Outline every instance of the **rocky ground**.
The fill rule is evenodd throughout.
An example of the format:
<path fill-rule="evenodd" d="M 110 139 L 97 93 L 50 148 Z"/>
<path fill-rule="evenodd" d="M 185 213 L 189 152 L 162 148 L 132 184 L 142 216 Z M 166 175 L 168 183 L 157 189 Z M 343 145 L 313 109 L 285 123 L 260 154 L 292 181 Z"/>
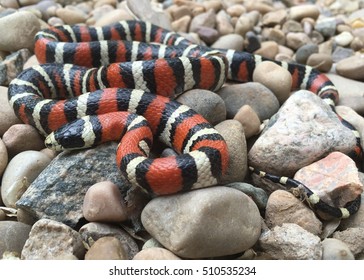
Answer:
<path fill-rule="evenodd" d="M 325 0 L 313 1 L 295 0 L 275 1 L 269 0 L 151 1 L 139 1 L 95 0 L 91 1 L 45 0 L 0 0 L 0 167 L 1 185 L 0 208 L 0 258 L 43 259 L 199 259 L 212 258 L 237 259 L 364 259 L 364 208 L 350 218 L 340 221 L 317 215 L 304 203 L 278 185 L 248 174 L 248 163 L 273 173 L 293 177 L 308 186 L 324 200 L 341 208 L 363 191 L 363 173 L 359 172 L 353 160 L 346 155 L 356 146 L 354 134 L 340 123 L 336 115 L 322 99 L 305 90 L 291 91 L 292 79 L 288 71 L 270 62 L 261 63 L 255 70 L 252 83 L 238 84 L 229 82 L 217 92 L 202 90 L 192 90 L 179 97 L 179 101 L 190 106 L 211 122 L 227 141 L 231 159 L 226 176 L 218 186 L 165 197 L 150 198 L 138 189 L 129 190 L 130 186 L 120 175 L 115 163 L 116 142 L 83 151 L 56 153 L 45 148 L 42 138 L 36 129 L 19 121 L 8 103 L 6 86 L 25 68 L 38 63 L 33 53 L 35 33 L 51 25 L 80 24 L 103 26 L 122 20 L 139 19 L 179 32 L 198 44 L 246 51 L 277 60 L 306 64 L 325 72 L 338 88 L 341 97 L 335 110 L 353 125 L 364 140 L 364 0 Z M 173 154 L 171 150 L 165 149 L 162 155 Z"/>

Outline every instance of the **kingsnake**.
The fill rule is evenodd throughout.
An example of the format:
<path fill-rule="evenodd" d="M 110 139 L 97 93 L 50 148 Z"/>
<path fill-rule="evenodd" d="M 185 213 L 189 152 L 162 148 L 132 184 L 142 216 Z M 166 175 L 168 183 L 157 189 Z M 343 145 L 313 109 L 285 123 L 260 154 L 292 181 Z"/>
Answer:
<path fill-rule="evenodd" d="M 226 171 L 228 163 L 228 149 L 223 137 L 204 119 L 188 107 L 168 98 L 173 97 L 191 88 L 220 89 L 226 78 L 241 82 L 251 81 L 255 66 L 266 59 L 260 56 L 233 50 L 212 49 L 207 47 L 193 44 L 182 36 L 146 22 L 136 21 L 123 21 L 112 25 L 98 28 L 82 26 L 57 26 L 41 31 L 36 35 L 35 52 L 40 64 L 24 71 L 8 86 L 9 101 L 18 117 L 24 122 L 34 126 L 46 137 L 46 145 L 57 150 L 86 148 L 106 141 L 122 139 L 117 150 L 117 163 L 124 176 L 134 185 L 139 186 L 148 192 L 159 195 L 215 185 Z M 327 77 L 309 66 L 273 61 L 288 70 L 292 76 L 292 89 L 303 88 L 311 91 L 328 101 L 332 108 L 338 100 L 338 91 Z M 345 218 L 357 211 L 360 205 L 360 197 L 346 206 L 345 210 L 331 207 L 319 200 L 306 186 L 303 191 L 312 206 L 335 217 Z M 148 158 L 153 136 L 182 153 L 178 156 L 155 159 Z M 265 173 L 251 168 L 254 172 L 268 179 L 295 187 L 303 186 L 294 180 Z M 361 154 L 360 139 L 357 134 L 358 147 L 356 153 Z M 344 124 L 356 132 L 352 126 L 343 120 Z M 156 93 L 164 96 L 155 95 L 148 92 Z"/>

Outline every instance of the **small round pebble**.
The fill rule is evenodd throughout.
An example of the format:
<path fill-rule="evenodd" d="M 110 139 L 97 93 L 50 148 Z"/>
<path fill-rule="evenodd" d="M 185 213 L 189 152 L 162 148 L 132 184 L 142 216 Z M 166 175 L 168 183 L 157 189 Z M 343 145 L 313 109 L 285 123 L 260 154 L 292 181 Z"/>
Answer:
<path fill-rule="evenodd" d="M 60 8 L 56 10 L 56 15 L 61 19 L 67 24 L 73 25 L 74 24 L 83 23 L 86 21 L 87 17 L 87 16 L 83 11 L 72 6 L 67 6 L 64 8 Z"/>
<path fill-rule="evenodd" d="M 323 72 L 325 73 L 330 71 L 332 67 L 333 63 L 332 56 L 324 53 L 314 53 L 309 56 L 307 60 L 307 65 L 311 66 L 321 72 Z"/>
<path fill-rule="evenodd" d="M 364 81 L 364 57 L 360 56 L 353 56 L 342 60 L 337 63 L 336 68 L 336 72 L 340 75 L 347 78 Z"/>
<path fill-rule="evenodd" d="M 115 184 L 109 181 L 104 181 L 95 184 L 88 189 L 85 195 L 83 206 L 83 214 L 86 220 L 93 222 L 120 222 L 125 221 L 128 217 L 126 210 L 126 205 L 125 205 L 119 189 Z"/>
<path fill-rule="evenodd" d="M 248 105 L 243 105 L 239 110 L 234 117 L 235 118 L 233 119 L 238 121 L 243 125 L 245 137 L 248 138 L 259 133 L 261 123 L 259 118 L 255 111 Z"/>
<path fill-rule="evenodd" d="M 267 41 L 261 43 L 261 47 L 257 50 L 254 53 L 270 59 L 274 59 L 276 55 L 277 55 L 279 50 L 278 45 L 275 41 Z"/>
<path fill-rule="evenodd" d="M 0 86 L 0 136 L 2 136 L 12 125 L 17 124 L 22 122 L 18 119 L 14 113 L 14 111 L 9 104 L 8 100 L 7 89 L 6 87 Z"/>
<path fill-rule="evenodd" d="M 241 35 L 235 34 L 229 34 L 227 35 L 222 36 L 210 47 L 214 48 L 231 49 L 233 49 L 238 51 L 242 51 L 244 47 L 244 39 Z"/>
<path fill-rule="evenodd" d="M 118 238 L 111 236 L 106 236 L 108 237 L 103 237 L 99 239 L 92 245 L 88 251 L 85 256 L 85 260 L 127 260 L 128 256 L 126 252 L 125 252 L 122 244 Z"/>
<path fill-rule="evenodd" d="M 292 81 L 292 77 L 290 73 L 285 68 L 281 67 L 275 63 L 268 61 L 264 61 L 258 64 L 253 74 L 253 81 L 262 84 L 268 88 L 274 93 L 281 104 L 289 97 L 291 90 Z"/>

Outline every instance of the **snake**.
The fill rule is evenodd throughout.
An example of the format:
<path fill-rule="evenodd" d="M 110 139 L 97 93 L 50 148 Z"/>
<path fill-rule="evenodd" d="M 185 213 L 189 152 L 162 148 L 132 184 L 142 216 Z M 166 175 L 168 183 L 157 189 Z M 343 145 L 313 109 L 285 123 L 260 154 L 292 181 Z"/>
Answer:
<path fill-rule="evenodd" d="M 40 64 L 27 69 L 11 82 L 8 89 L 9 102 L 17 116 L 24 122 L 37 128 L 40 133 L 47 137 L 45 141 L 46 146 L 55 150 L 76 149 L 91 147 L 107 141 L 120 141 L 116 153 L 116 162 L 122 174 L 133 186 L 137 186 L 154 195 L 164 195 L 216 185 L 225 174 L 229 163 L 228 147 L 222 135 L 205 119 L 187 106 L 173 100 L 180 94 L 190 89 L 198 88 L 216 91 L 228 80 L 239 82 L 251 82 L 255 66 L 264 61 L 272 61 L 289 71 L 292 77 L 292 89 L 307 89 L 325 100 L 333 109 L 339 98 L 338 91 L 326 75 L 309 66 L 268 59 L 258 55 L 230 49 L 215 49 L 193 43 L 179 34 L 147 22 L 132 20 L 118 22 L 109 26 L 97 27 L 78 25 L 53 26 L 38 32 L 35 37 L 35 53 Z M 337 218 L 346 218 L 358 211 L 360 204 L 360 196 L 342 208 L 331 207 L 319 199 L 311 190 L 295 180 L 266 173 L 251 167 L 253 172 L 269 180 L 301 189 L 311 206 Z M 159 158 L 149 157 L 154 138 L 177 151 L 178 155 Z M 359 158 L 362 152 L 359 134 L 351 124 L 342 119 L 343 124 L 350 128 L 357 137 L 357 146 L 354 153 Z"/>

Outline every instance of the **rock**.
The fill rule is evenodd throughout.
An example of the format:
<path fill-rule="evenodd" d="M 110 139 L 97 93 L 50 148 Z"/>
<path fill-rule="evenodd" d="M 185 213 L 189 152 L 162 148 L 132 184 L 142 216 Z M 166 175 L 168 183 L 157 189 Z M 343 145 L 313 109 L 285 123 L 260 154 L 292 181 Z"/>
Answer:
<path fill-rule="evenodd" d="M 46 166 L 50 163 L 51 159 L 42 153 L 37 151 L 24 151 L 15 156 L 9 163 L 5 170 L 2 178 L 1 187 L 1 196 L 5 205 L 8 207 L 16 208 L 15 204 L 22 195 L 26 190 L 31 183 L 33 182 Z"/>
<path fill-rule="evenodd" d="M 340 35 L 335 36 L 334 41 L 340 46 L 345 47 L 350 45 L 354 38 L 354 36 L 349 32 L 347 31 L 345 31 L 339 34 Z"/>
<path fill-rule="evenodd" d="M 306 44 L 308 45 L 304 45 L 299 48 L 296 53 L 296 61 L 301 64 L 306 64 L 308 57 L 315 53 L 318 53 L 318 46 L 315 44 Z"/>
<path fill-rule="evenodd" d="M 282 104 L 287 100 L 289 96 L 291 91 L 292 81 L 292 77 L 289 71 L 280 66 L 273 62 L 267 61 L 263 61 L 257 65 L 254 71 L 253 76 L 253 81 L 262 84 L 272 91 L 275 95 L 280 103 Z"/>
<path fill-rule="evenodd" d="M 247 32 L 251 31 L 253 27 L 253 23 L 250 17 L 245 14 L 242 14 L 238 19 L 236 23 L 234 32 L 244 37 L 247 33 Z"/>
<path fill-rule="evenodd" d="M 339 61 L 336 66 L 336 72 L 340 75 L 347 78 L 362 81 L 364 81 L 364 57 L 360 56 L 353 56 Z"/>
<path fill-rule="evenodd" d="M 7 217 L 5 212 L 1 209 L 0 210 L 0 221 L 4 221 L 6 218 Z M 1 204 L 1 200 L 0 202 Z"/>
<path fill-rule="evenodd" d="M 2 18 L 0 18 L 0 50 L 12 52 L 25 48 L 32 50 L 34 47 L 34 37 L 37 32 L 40 31 L 41 27 L 37 17 L 33 13 L 25 11 L 20 11 L 22 12 L 17 12 Z M 11 30 L 11 32 L 8 31 Z"/>
<path fill-rule="evenodd" d="M 341 241 L 346 244 L 350 251 L 351 252 L 356 256 L 364 253 L 364 232 L 363 227 L 358 227 L 356 228 L 349 228 L 343 231 L 338 231 L 334 232 L 333 237 L 334 238 Z"/>
<path fill-rule="evenodd" d="M 244 39 L 241 35 L 235 34 L 229 34 L 222 36 L 214 42 L 211 46 L 213 48 L 232 49 L 239 51 L 242 51 L 244 47 Z"/>
<path fill-rule="evenodd" d="M 186 6 L 176 6 L 176 8 L 171 10 L 171 15 L 173 19 L 173 20 L 177 20 L 183 17 L 188 16 L 192 16 L 191 10 Z"/>
<path fill-rule="evenodd" d="M 104 26 L 109 25 L 116 22 L 126 20 L 133 20 L 134 18 L 129 13 L 122 9 L 116 9 L 107 13 L 96 20 L 95 25 L 96 26 Z"/>
<path fill-rule="evenodd" d="M 213 28 L 207 27 L 203 27 L 202 25 L 197 31 L 197 33 L 202 40 L 209 45 L 214 43 L 219 37 L 220 36 L 217 30 Z"/>
<path fill-rule="evenodd" d="M 85 250 L 80 234 L 64 224 L 48 219 L 41 219 L 34 224 L 31 230 L 28 238 L 21 253 L 21 258 L 27 260 L 44 260 L 59 259 L 59 256 L 66 255 L 72 255 L 80 259 L 84 258 Z"/>
<path fill-rule="evenodd" d="M 342 60 L 352 57 L 354 55 L 354 51 L 353 50 L 349 48 L 345 48 L 338 46 L 337 46 L 333 52 L 332 54 L 332 58 L 334 62 L 340 62 Z"/>
<path fill-rule="evenodd" d="M 198 15 L 193 18 L 191 22 L 189 32 L 195 32 L 202 26 L 211 28 L 215 28 L 216 22 L 216 15 L 215 11 L 211 9 L 211 10 L 208 11 L 204 13 Z"/>
<path fill-rule="evenodd" d="M 311 40 L 307 34 L 300 32 L 295 33 L 291 32 L 289 32 L 286 36 L 286 45 L 290 48 L 294 50 L 297 50 L 304 45 L 311 43 Z"/>
<path fill-rule="evenodd" d="M 126 3 L 127 9 L 128 7 L 134 16 L 140 20 L 150 22 L 161 27 L 165 28 L 169 30 L 171 29 L 170 22 L 170 20 L 167 14 L 163 11 L 158 9 L 154 9 L 154 8 L 149 0 L 143 0 L 137 1 L 131 0 L 127 0 Z"/>
<path fill-rule="evenodd" d="M 107 237 L 103 237 L 97 240 L 90 248 L 87 252 L 85 256 L 85 260 L 127 260 L 128 258 L 127 254 L 124 251 L 121 242 L 115 237 L 109 236 Z"/>
<path fill-rule="evenodd" d="M 19 8 L 19 4 L 17 0 L 2 0 L 1 3 L 2 7 L 6 8 L 10 8 L 17 9 Z"/>
<path fill-rule="evenodd" d="M 354 50 L 355 51 L 359 51 L 364 48 L 364 41 L 363 41 L 359 38 L 358 37 L 354 37 L 354 38 L 350 44 L 350 48 Z"/>
<path fill-rule="evenodd" d="M 246 36 L 247 45 L 245 46 L 245 50 L 250 53 L 252 53 L 260 49 L 261 47 L 261 43 L 258 37 L 254 32 L 248 31 L 247 33 L 246 31 Z"/>
<path fill-rule="evenodd" d="M 8 163 L 8 153 L 6 147 L 0 137 L 0 177 L 1 177 Z"/>
<path fill-rule="evenodd" d="M 252 82 L 241 84 L 237 84 L 229 85 L 225 86 L 218 91 L 218 93 L 223 99 L 225 103 L 227 111 L 227 118 L 233 118 L 243 105 L 249 105 L 258 115 L 260 120 L 262 121 L 269 118 L 278 111 L 279 107 L 279 101 L 271 91 L 267 88 L 261 84 Z"/>
<path fill-rule="evenodd" d="M 56 16 L 63 20 L 63 22 L 67 24 L 72 25 L 85 22 L 87 18 L 87 16 L 82 10 L 77 8 L 73 6 L 67 6 L 64 8 L 58 8 L 56 11 Z"/>
<path fill-rule="evenodd" d="M 282 31 L 287 34 L 287 33 L 292 32 L 294 33 L 299 32 L 304 32 L 304 30 L 301 24 L 298 22 L 294 20 L 288 20 L 283 24 L 282 29 Z"/>
<path fill-rule="evenodd" d="M 315 25 L 315 29 L 325 37 L 329 38 L 335 35 L 336 29 L 336 20 L 337 19 L 329 17 L 331 18 L 324 18 L 317 21 Z"/>
<path fill-rule="evenodd" d="M 346 244 L 339 240 L 334 238 L 327 238 L 322 241 L 323 254 L 322 259 L 325 260 L 354 260 L 355 258 Z"/>
<path fill-rule="evenodd" d="M 246 8 L 241 4 L 233 4 L 227 8 L 226 11 L 231 17 L 239 17 L 243 14 L 246 13 Z"/>
<path fill-rule="evenodd" d="M 150 248 L 144 249 L 139 252 L 134 256 L 133 260 L 181 260 L 181 259 L 171 252 L 166 249 L 162 248 L 158 248 L 154 247 L 155 248 Z"/>
<path fill-rule="evenodd" d="M 312 210 L 308 206 L 303 203 L 291 193 L 283 190 L 277 190 L 272 193 L 269 197 L 266 208 L 265 217 L 265 221 L 268 227 L 272 229 L 276 226 L 280 226 L 286 223 L 293 223 L 298 225 L 307 231 L 315 235 L 321 234 L 322 230 L 322 225 L 321 221 L 317 218 Z"/>
<path fill-rule="evenodd" d="M 285 33 L 279 29 L 275 28 L 264 28 L 263 31 L 262 36 L 268 41 L 273 41 L 277 43 L 278 44 L 278 48 L 279 50 L 279 46 L 284 46 L 286 42 L 286 40 Z"/>
<path fill-rule="evenodd" d="M 243 126 L 244 134 L 247 139 L 253 136 L 258 134 L 260 130 L 260 125 L 261 123 L 259 118 L 256 112 L 248 105 L 243 105 L 239 110 L 234 117 L 234 121 L 235 120 L 239 121 L 242 125 Z"/>
<path fill-rule="evenodd" d="M 10 157 L 13 157 L 21 152 L 29 150 L 33 150 L 38 151 L 45 148 L 44 139 L 40 135 L 37 129 L 30 125 L 24 124 L 16 124 L 12 126 L 4 133 L 3 138 L 4 143 L 7 148 Z"/>
<path fill-rule="evenodd" d="M 289 18 L 299 22 L 300 21 L 304 18 L 310 18 L 317 19 L 320 14 L 320 12 L 317 6 L 313 4 L 306 4 L 304 5 L 300 5 L 294 6 L 290 8 L 288 14 Z"/>
<path fill-rule="evenodd" d="M 14 52 L 6 57 L 4 61 L 0 61 L 0 85 L 7 85 L 23 70 L 23 66 L 28 59 L 31 55 L 30 51 L 27 49 L 21 49 L 21 50 Z"/>
<path fill-rule="evenodd" d="M 278 50 L 278 45 L 276 42 L 272 41 L 261 42 L 261 47 L 253 53 L 260 55 L 266 58 L 272 59 L 276 58 L 274 57 L 278 54 L 279 48 Z"/>
<path fill-rule="evenodd" d="M 355 146 L 356 140 L 354 135 L 351 130 L 342 125 L 337 116 L 325 102 L 317 96 L 306 90 L 301 90 L 294 93 L 282 106 L 277 114 L 270 121 L 264 133 L 259 137 L 250 150 L 248 156 L 250 165 L 256 168 L 276 175 L 292 177 L 297 170 L 327 155 L 333 151 L 339 151 L 343 153 L 349 153 Z M 307 141 L 307 135 L 310 135 L 310 141 Z"/>
<path fill-rule="evenodd" d="M 229 34 L 234 33 L 234 28 L 231 22 L 231 18 L 230 17 L 224 10 L 221 10 L 217 13 L 216 18 L 216 28 L 220 35 L 225 35 Z"/>
<path fill-rule="evenodd" d="M 238 121 L 234 120 L 227 120 L 220 123 L 215 127 L 225 140 L 227 144 L 229 153 L 229 161 L 227 170 L 220 180 L 220 184 L 225 184 L 234 182 L 239 181 L 243 181 L 247 173 L 247 147 L 243 127 Z"/>
<path fill-rule="evenodd" d="M 69 151 L 63 152 L 57 156 L 29 187 L 17 204 L 18 207 L 21 208 L 37 219 L 42 218 L 50 218 L 64 223 L 72 227 L 76 225 L 83 216 L 82 211 L 82 205 L 85 193 L 89 187 L 98 182 L 103 181 L 110 181 L 116 184 L 121 190 L 124 195 L 129 186 L 122 178 L 115 162 L 116 143 L 110 142 L 91 149 L 76 151 Z"/>
<path fill-rule="evenodd" d="M 227 183 L 226 187 L 233 188 L 243 192 L 244 193 L 250 197 L 255 202 L 259 209 L 265 210 L 267 204 L 268 198 L 268 196 L 265 191 L 261 188 L 257 188 L 247 183 L 239 182 L 236 182 L 228 184 Z"/>
<path fill-rule="evenodd" d="M 101 238 L 108 237 L 114 237 L 118 239 L 121 244 L 121 249 L 119 249 L 123 251 L 123 256 L 126 256 L 126 259 L 132 259 L 136 254 L 139 251 L 138 246 L 132 237 L 125 231 L 121 228 L 115 225 L 92 222 L 81 227 L 79 231 L 84 242 L 90 246 L 96 241 Z"/>
<path fill-rule="evenodd" d="M 8 100 L 8 88 L 0 86 L 0 136 L 2 137 L 5 132 L 6 131 L 13 125 L 18 123 L 22 122 L 15 116 L 13 108 L 10 107 Z"/>
<path fill-rule="evenodd" d="M 2 259 L 4 252 L 11 252 L 15 253 L 19 258 L 24 245 L 29 235 L 30 229 L 31 231 L 31 226 L 25 224 L 20 222 L 10 221 L 0 221 L 0 234 L 1 238 L 0 247 L 0 259 Z"/>
<path fill-rule="evenodd" d="M 176 20 L 171 23 L 171 29 L 177 32 L 187 33 L 188 31 L 191 20 L 191 16 L 187 15 L 183 17 Z"/>
<path fill-rule="evenodd" d="M 262 24 L 265 26 L 272 27 L 283 24 L 286 19 L 287 15 L 287 11 L 284 9 L 280 9 L 278 10 L 266 13 L 263 17 L 262 20 Z"/>
<path fill-rule="evenodd" d="M 223 187 L 213 187 L 180 194 L 155 198 L 147 204 L 142 213 L 141 219 L 146 230 L 166 248 L 178 256 L 185 258 L 192 258 L 194 259 L 229 255 L 241 252 L 249 248 L 255 244 L 260 234 L 261 226 L 260 219 L 260 215 L 257 207 L 250 198 L 241 192 L 234 189 Z M 230 236 L 227 241 L 226 236 Z M 170 214 L 165 215 L 166 211 Z"/>
<path fill-rule="evenodd" d="M 312 53 L 308 58 L 306 62 L 306 64 L 316 69 L 321 72 L 323 72 L 325 73 L 330 71 L 332 67 L 333 63 L 333 61 L 331 55 L 319 53 Z"/>
<path fill-rule="evenodd" d="M 144 244 L 143 243 L 142 250 L 150 248 L 163 248 L 163 247 L 156 239 L 152 238 L 148 239 Z"/>
<path fill-rule="evenodd" d="M 355 162 L 349 157 L 339 152 L 333 152 L 324 158 L 302 168 L 295 174 L 294 179 L 299 181 L 308 187 L 324 201 L 332 206 L 339 207 L 344 207 L 347 203 L 356 199 L 363 191 L 363 186 L 360 181 L 357 168 Z"/>
<path fill-rule="evenodd" d="M 281 226 L 277 226 L 266 233 L 262 234 L 259 240 L 259 244 L 262 248 L 264 252 L 268 254 L 275 259 L 282 260 L 319 260 L 322 256 L 322 246 L 320 240 L 320 238 L 307 231 L 295 224 L 286 223 Z"/>
<path fill-rule="evenodd" d="M 211 91 L 200 89 L 193 89 L 188 91 L 187 91 L 180 96 L 176 99 L 179 102 L 188 106 L 201 115 L 213 125 L 214 125 L 223 121 L 226 119 L 226 109 L 225 104 L 221 97 L 217 94 Z"/>
<path fill-rule="evenodd" d="M 120 192 L 118 186 L 113 183 L 109 181 L 104 181 L 95 184 L 90 187 L 87 191 L 83 203 L 83 208 L 82 208 L 85 219 L 91 222 L 120 222 L 124 221 L 128 218 L 126 206 L 124 202 Z"/>
<path fill-rule="evenodd" d="M 336 110 L 337 114 L 341 116 L 342 118 L 352 124 L 359 133 L 360 135 L 360 141 L 363 148 L 364 145 L 364 121 L 363 117 L 359 115 L 359 114 L 349 107 L 345 106 L 336 106 Z"/>

